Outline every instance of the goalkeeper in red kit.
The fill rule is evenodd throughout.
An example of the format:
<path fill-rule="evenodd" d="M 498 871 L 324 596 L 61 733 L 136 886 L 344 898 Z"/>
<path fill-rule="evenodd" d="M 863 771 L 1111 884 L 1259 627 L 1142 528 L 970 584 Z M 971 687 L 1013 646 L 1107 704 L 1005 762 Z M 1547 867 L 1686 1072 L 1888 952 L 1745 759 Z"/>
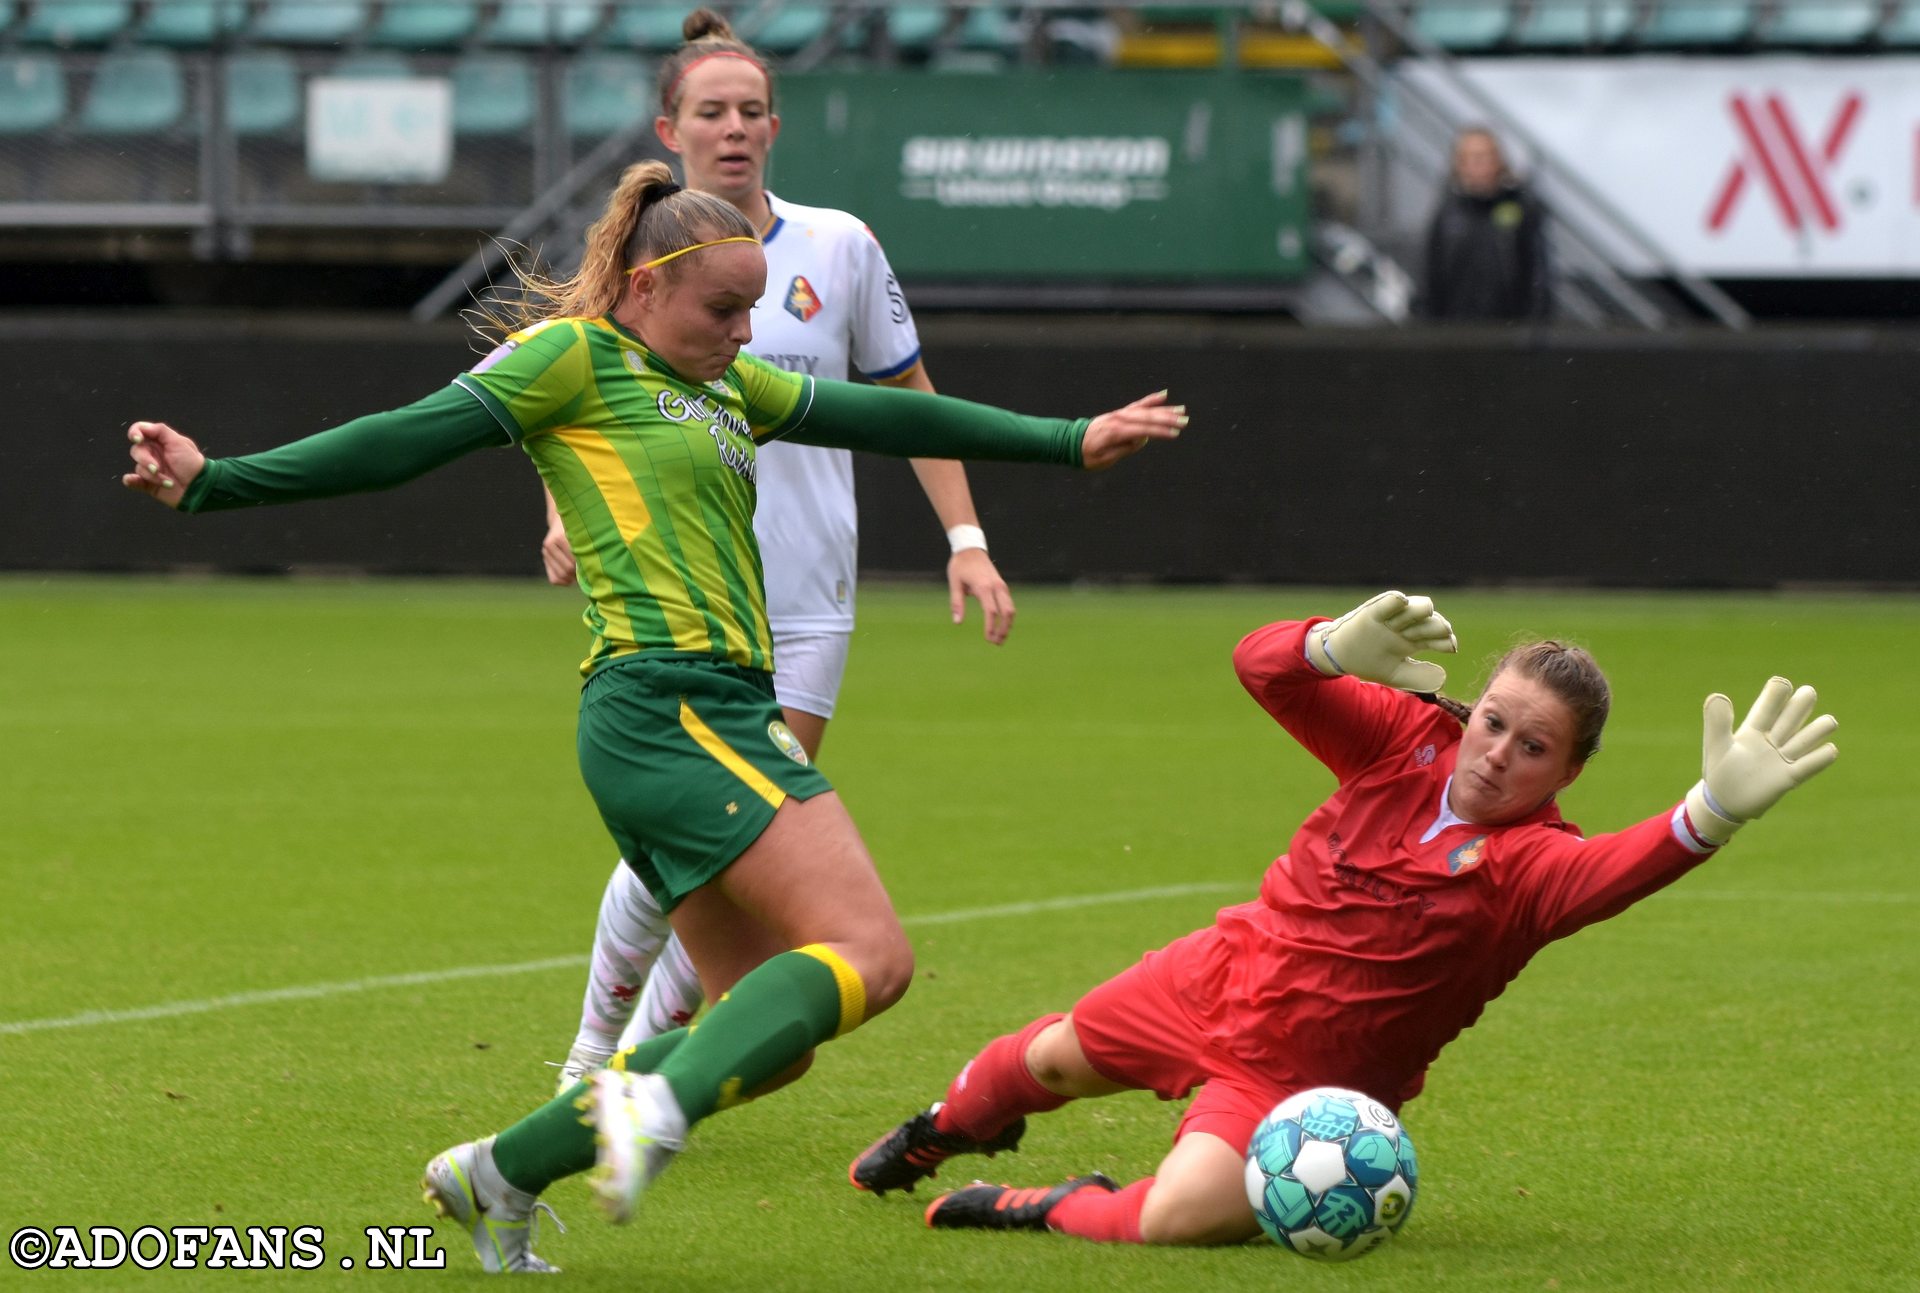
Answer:
<path fill-rule="evenodd" d="M 1396 1110 L 1420 1091 L 1427 1067 L 1545 945 L 1615 914 L 1677 879 L 1835 757 L 1832 716 L 1814 717 L 1815 691 L 1772 678 L 1737 731 L 1726 696 L 1707 698 L 1702 779 L 1677 802 L 1624 831 L 1584 839 L 1554 802 L 1598 749 L 1611 693 L 1589 653 L 1552 640 L 1523 644 L 1503 656 L 1473 707 L 1437 695 L 1444 670 L 1413 655 L 1456 650 L 1452 629 L 1428 599 L 1385 592 L 1338 619 L 1275 623 L 1247 635 L 1233 656 L 1239 679 L 1264 709 L 1338 778 L 1339 789 L 1307 819 L 1264 877 L 1257 901 L 1222 909 L 1213 924 L 1159 949 L 1081 998 L 1068 1015 L 1050 1014 L 990 1043 L 954 1077 L 944 1099 L 875 1142 L 849 1168 L 854 1185 L 878 1193 L 912 1186 L 953 1155 L 1015 1149 L 1030 1116 L 1078 1099 L 1140 1089 L 1174 1100 L 1198 1089 L 1156 1174 L 1122 1188 L 1098 1173 L 1031 1190 L 979 1183 L 937 1197 L 925 1213 L 932 1227 L 1055 1230 L 1097 1240 L 1176 1244 L 1233 1243 L 1259 1233 L 1242 1181 L 1252 1129 L 1281 1098 L 1316 1085 L 1359 1089 Z"/>

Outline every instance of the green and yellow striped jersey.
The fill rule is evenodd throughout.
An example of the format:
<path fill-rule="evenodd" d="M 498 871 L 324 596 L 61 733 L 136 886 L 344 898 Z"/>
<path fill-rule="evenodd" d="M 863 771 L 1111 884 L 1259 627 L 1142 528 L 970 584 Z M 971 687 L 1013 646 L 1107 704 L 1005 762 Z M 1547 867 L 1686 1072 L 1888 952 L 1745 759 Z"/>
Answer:
<path fill-rule="evenodd" d="M 802 421 L 813 399 L 813 378 L 781 370 L 743 353 L 716 382 L 693 383 L 672 372 L 639 339 L 608 318 L 560 318 L 518 332 L 455 383 L 478 398 L 533 460 L 555 500 L 576 558 L 579 583 L 590 600 L 584 618 L 594 637 L 582 673 L 637 652 L 700 653 L 757 669 L 773 669 L 761 560 L 752 526 L 756 495 L 756 444 Z"/>

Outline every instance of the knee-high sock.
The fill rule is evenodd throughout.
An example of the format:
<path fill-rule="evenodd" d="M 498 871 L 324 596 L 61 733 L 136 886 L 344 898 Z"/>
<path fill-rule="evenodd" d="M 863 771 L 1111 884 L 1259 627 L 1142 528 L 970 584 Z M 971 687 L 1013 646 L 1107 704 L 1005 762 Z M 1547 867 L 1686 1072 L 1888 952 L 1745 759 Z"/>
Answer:
<path fill-rule="evenodd" d="M 665 1080 L 690 1125 L 720 1109 L 727 1108 L 794 1064 L 820 1043 L 855 1028 L 865 1017 L 865 988 L 857 972 L 835 952 L 816 944 L 772 957 L 747 974 L 717 1002 L 655 1071 Z"/>
<path fill-rule="evenodd" d="M 1141 1216 L 1146 1197 L 1156 1178 L 1148 1177 L 1134 1182 L 1117 1192 L 1089 1188 L 1075 1191 L 1053 1207 L 1047 1218 L 1049 1229 L 1099 1242 L 1142 1243 Z"/>
<path fill-rule="evenodd" d="M 1020 1031 L 991 1041 L 955 1078 L 935 1119 L 936 1128 L 944 1132 L 957 1132 L 977 1141 L 990 1139 L 1023 1115 L 1056 1110 L 1071 1099 L 1046 1090 L 1033 1076 L 1026 1063 L 1026 1051 L 1041 1031 L 1065 1016 L 1057 1012 L 1035 1020 Z"/>
<path fill-rule="evenodd" d="M 554 1181 L 592 1167 L 596 1157 L 594 1132 L 583 1120 L 577 1101 L 588 1089 L 582 1081 L 496 1136 L 493 1151 L 494 1164 L 509 1184 L 530 1194 L 540 1194 Z M 651 1074 L 685 1039 L 689 1031 L 681 1027 L 615 1055 L 608 1066 L 616 1070 Z"/>
<path fill-rule="evenodd" d="M 616 1049 L 663 946 L 671 932 L 668 919 L 636 873 L 623 860 L 617 863 L 603 891 L 576 1044 L 605 1051 Z"/>
<path fill-rule="evenodd" d="M 640 995 L 638 1007 L 619 1036 L 623 1049 L 686 1025 L 703 1004 L 704 994 L 694 967 L 679 938 L 675 936 L 668 940 L 653 963 Z"/>

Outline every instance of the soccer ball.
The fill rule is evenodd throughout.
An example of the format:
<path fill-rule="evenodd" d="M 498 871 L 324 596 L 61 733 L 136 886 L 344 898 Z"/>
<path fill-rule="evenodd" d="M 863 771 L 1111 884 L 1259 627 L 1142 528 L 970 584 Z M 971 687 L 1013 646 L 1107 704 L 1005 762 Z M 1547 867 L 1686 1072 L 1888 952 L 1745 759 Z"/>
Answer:
<path fill-rule="evenodd" d="M 1277 1105 L 1257 1126 L 1250 1141 L 1245 1170 L 1246 1192 L 1261 1228 L 1284 1248 L 1314 1259 L 1342 1261 L 1361 1256 L 1388 1240 L 1408 1218 L 1416 1195 L 1417 1167 L 1413 1143 L 1389 1109 L 1361 1092 L 1323 1086 L 1295 1094 Z"/>

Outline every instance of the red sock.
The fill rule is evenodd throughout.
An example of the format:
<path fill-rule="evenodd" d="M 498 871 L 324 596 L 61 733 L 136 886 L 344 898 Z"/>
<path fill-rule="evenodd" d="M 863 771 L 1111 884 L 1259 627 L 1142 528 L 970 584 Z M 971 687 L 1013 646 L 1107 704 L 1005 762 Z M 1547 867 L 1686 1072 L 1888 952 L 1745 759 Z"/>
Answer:
<path fill-rule="evenodd" d="M 1097 1242 L 1142 1243 L 1141 1215 L 1148 1192 L 1156 1178 L 1146 1177 L 1115 1192 L 1090 1187 L 1074 1191 L 1052 1208 L 1047 1218 L 1049 1229 Z"/>
<path fill-rule="evenodd" d="M 1015 1034 L 1003 1036 L 988 1044 L 955 1078 L 935 1119 L 935 1127 L 942 1132 L 957 1132 L 977 1141 L 990 1139 L 1023 1115 L 1056 1110 L 1070 1099 L 1048 1091 L 1033 1078 L 1024 1057 L 1035 1036 L 1065 1015 L 1056 1013 L 1037 1019 Z"/>

